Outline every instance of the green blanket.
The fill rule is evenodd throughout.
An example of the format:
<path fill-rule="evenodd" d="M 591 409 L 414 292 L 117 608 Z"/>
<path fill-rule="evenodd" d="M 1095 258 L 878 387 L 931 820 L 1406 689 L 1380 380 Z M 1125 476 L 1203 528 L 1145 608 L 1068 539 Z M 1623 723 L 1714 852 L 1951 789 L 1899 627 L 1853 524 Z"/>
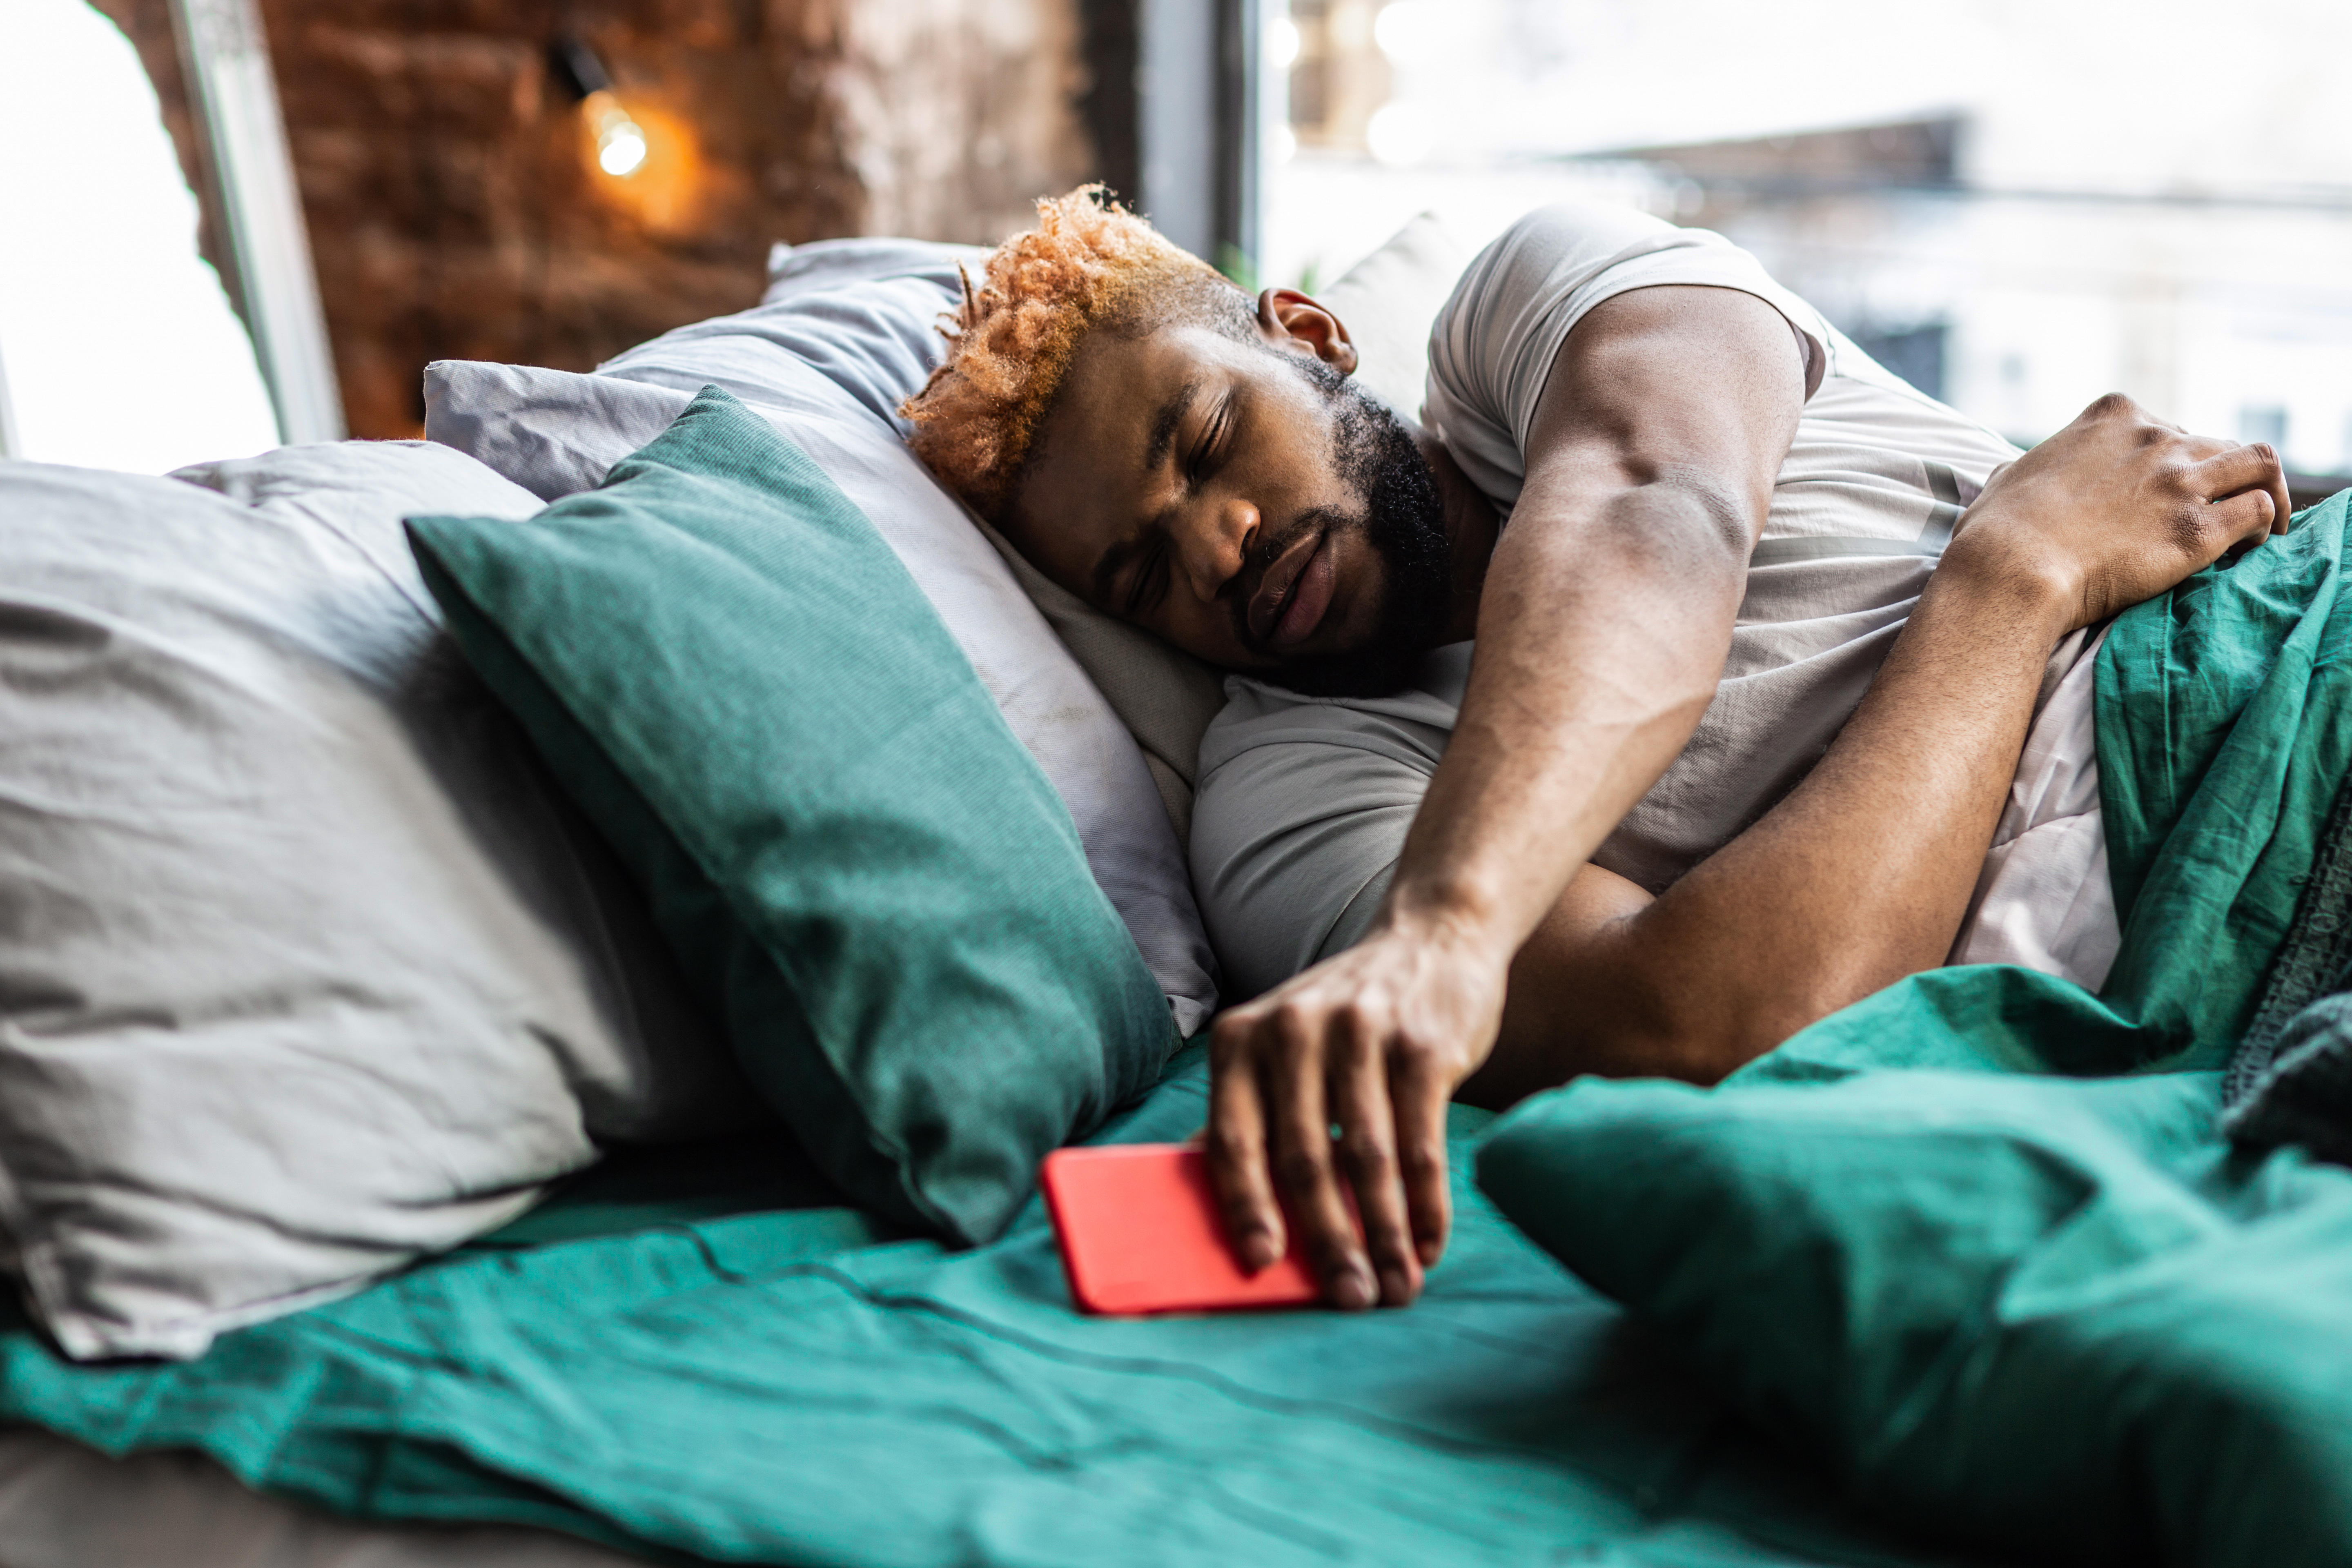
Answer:
<path fill-rule="evenodd" d="M 2346 751 L 2337 591 L 2343 500 L 2224 578 L 2206 577 L 2118 626 L 2102 668 L 2103 756 L 2117 873 L 2137 891 L 2116 980 L 2101 1000 L 2011 969 L 1925 975 L 1822 1024 L 1722 1091 L 1580 1083 L 1517 1111 L 1484 1145 L 1481 1177 L 1528 1234 L 1655 1329 L 1570 1275 L 1463 1182 L 1456 1241 L 1413 1310 L 1110 1321 L 1073 1314 L 1035 1204 L 992 1246 L 960 1254 L 894 1236 L 761 1142 L 638 1159 L 609 1169 L 501 1237 L 338 1303 L 223 1337 L 204 1359 L 165 1365 L 74 1366 L 21 1326 L 0 1331 L 0 1417 L 35 1421 L 109 1451 L 196 1447 L 260 1489 L 357 1516 L 538 1522 L 655 1552 L 804 1564 L 1447 1563 L 1923 1563 L 1922 1540 L 1868 1522 L 1829 1482 L 1903 1520 L 2074 1562 L 2322 1563 L 2352 1553 L 2352 1175 L 2288 1154 L 2235 1157 L 2214 1126 L 2215 1064 L 2249 1011 Z M 1201 1122 L 1205 1090 L 1197 1050 L 1106 1139 L 1179 1139 Z M 1486 1119 L 1459 1110 L 1452 1129 L 1462 1177 Z"/>
<path fill-rule="evenodd" d="M 2310 920 L 2305 886 L 2352 759 L 2352 599 L 2342 593 L 2349 496 L 2339 496 L 2229 571 L 2208 572 L 2117 621 L 2098 667 L 2101 779 L 2124 946 L 2101 996 L 2015 968 L 1950 969 L 1915 977 L 1818 1025 L 1711 1093 L 1667 1084 L 1579 1082 L 1513 1111 L 1482 1150 L 1479 1180 L 1507 1215 L 1582 1277 L 1668 1332 L 1702 1376 L 1752 1419 L 1822 1456 L 1857 1500 L 1989 1545 L 2067 1563 L 2343 1564 L 2352 1552 L 2352 1170 L 2232 1144 L 2218 1130 L 2219 1068 L 2248 1024 L 2289 927 Z"/>
<path fill-rule="evenodd" d="M 962 1254 L 887 1236 L 856 1210 L 806 1205 L 822 1194 L 745 1143 L 607 1171 L 499 1238 L 341 1302 L 226 1336 L 195 1363 L 107 1368 L 65 1363 L 26 1331 L 0 1336 L 0 1409 L 110 1450 L 192 1445 L 261 1489 L 355 1515 L 535 1522 L 631 1545 L 739 1562 L 864 1564 L 1278 1564 L 1309 1563 L 1916 1563 L 1930 1560 L 1855 1516 L 1693 1385 L 1655 1342 L 1506 1225 L 1465 1184 L 1457 1240 L 1415 1309 L 1348 1317 L 1318 1311 L 1147 1321 L 1096 1321 L 1074 1314 L 1035 1205 L 997 1244 Z M 1197 1047 L 1112 1138 L 1181 1139 L 1202 1119 L 1205 1078 Z M 1453 1127 L 1464 1162 L 1486 1117 L 1463 1110 Z"/>

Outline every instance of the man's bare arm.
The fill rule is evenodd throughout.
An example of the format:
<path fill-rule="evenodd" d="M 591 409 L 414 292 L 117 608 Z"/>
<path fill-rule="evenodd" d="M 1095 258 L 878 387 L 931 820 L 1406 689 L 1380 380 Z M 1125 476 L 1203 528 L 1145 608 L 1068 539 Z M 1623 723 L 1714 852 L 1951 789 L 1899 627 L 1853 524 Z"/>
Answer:
<path fill-rule="evenodd" d="M 1965 518 L 1952 552 L 1866 701 L 1822 766 L 1783 805 L 1653 903 L 1633 886 L 1588 867 L 1552 908 L 1514 968 L 1508 1039 L 1472 1092 L 1506 1100 L 1586 1069 L 1716 1077 L 1800 1026 L 1900 975 L 1940 963 L 1957 928 L 2017 754 L 2043 660 L 2059 635 L 2116 614 L 2286 521 L 2286 495 L 2274 452 L 2192 438 L 2111 397 L 2000 476 Z M 1391 1057 L 1401 1122 L 1412 1090 L 1408 1051 Z"/>
<path fill-rule="evenodd" d="M 1759 299 L 1735 290 L 1676 287 L 1632 291 L 1594 308 L 1562 347 L 1528 436 L 1523 493 L 1487 572 L 1471 678 L 1454 732 L 1405 846 L 1389 896 L 1364 942 L 1222 1019 L 1213 1040 L 1215 1097 L 1209 1140 L 1213 1171 L 1237 1248 L 1255 1266 L 1284 1252 L 1278 1182 L 1331 1300 L 1345 1306 L 1411 1300 L 1449 1227 L 1443 1131 L 1445 1102 L 1492 1047 L 1512 957 L 1594 849 L 1680 752 L 1717 685 L 1751 551 L 1805 398 L 1803 360 L 1784 317 Z M 1371 1252 L 1359 1249 L 1335 1176 L 1332 1126 Z"/>
<path fill-rule="evenodd" d="M 1465 1098 L 1507 1102 L 1584 1071 L 1715 1080 L 1817 1019 L 1904 976 L 1943 963 L 1958 931 L 2021 754 L 2049 655 L 2067 631 L 2157 590 L 2285 519 L 2281 469 L 2271 449 L 2179 436 L 2120 400 L 2104 401 L 2007 476 L 1969 515 L 1861 706 L 1822 762 L 1783 803 L 1656 899 L 1599 868 L 1586 868 L 1517 956 L 1496 1051 L 1464 1089 Z M 2100 479 L 2104 496 L 2075 494 L 2036 480 L 2060 468 Z M 2121 579 L 2086 605 L 2073 562 L 2103 567 Z M 2177 493 L 2182 507 L 2148 506 L 2130 489 L 2136 478 Z"/>

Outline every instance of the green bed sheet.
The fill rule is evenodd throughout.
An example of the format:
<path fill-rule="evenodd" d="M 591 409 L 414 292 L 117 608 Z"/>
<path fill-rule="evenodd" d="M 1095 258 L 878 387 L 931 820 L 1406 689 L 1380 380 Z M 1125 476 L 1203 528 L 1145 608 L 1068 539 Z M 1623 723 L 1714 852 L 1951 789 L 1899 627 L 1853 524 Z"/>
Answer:
<path fill-rule="evenodd" d="M 93 1368 L 65 1363 L 23 1330 L 0 1337 L 0 1410 L 113 1452 L 170 1445 L 203 1448 L 257 1488 L 357 1516 L 537 1522 L 646 1551 L 740 1562 L 877 1565 L 1378 1563 L 1699 1564 L 1956 1563 L 1865 1521 L 1689 1379 L 1673 1353 L 1503 1222 L 1465 1182 L 1458 1238 L 1415 1309 L 1352 1316 L 1317 1311 L 1139 1321 L 1090 1320 L 1072 1312 L 1045 1224 L 1034 1205 L 997 1244 L 962 1254 L 890 1234 L 773 1160 L 756 1140 L 701 1151 L 635 1157 L 494 1239 L 339 1303 L 230 1335 L 195 1363 Z M 1205 1079 L 1197 1047 L 1108 1139 L 1176 1140 L 1201 1122 Z M 1486 1118 L 1461 1110 L 1453 1131 L 1464 1163 Z"/>

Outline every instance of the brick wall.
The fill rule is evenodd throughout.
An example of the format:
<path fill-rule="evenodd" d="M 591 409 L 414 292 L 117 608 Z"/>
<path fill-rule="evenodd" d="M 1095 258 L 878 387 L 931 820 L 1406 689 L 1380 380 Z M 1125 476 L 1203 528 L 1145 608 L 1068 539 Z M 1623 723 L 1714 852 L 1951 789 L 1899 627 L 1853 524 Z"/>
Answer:
<path fill-rule="evenodd" d="M 569 6 L 539 0 L 261 0 L 351 429 L 361 437 L 413 436 L 420 424 L 419 371 L 430 358 L 478 358 L 582 369 L 663 329 L 753 302 L 768 244 L 865 233 L 990 241 L 1024 220 L 1028 197 L 1091 178 L 1097 160 L 1079 112 L 1090 88 L 1077 0 L 605 0 Z M 598 173 L 574 101 L 548 68 L 547 42 L 566 26 L 592 44 L 654 146 L 643 173 L 628 181 Z M 92 0 L 139 45 L 194 182 L 193 152 L 165 0 Z"/>

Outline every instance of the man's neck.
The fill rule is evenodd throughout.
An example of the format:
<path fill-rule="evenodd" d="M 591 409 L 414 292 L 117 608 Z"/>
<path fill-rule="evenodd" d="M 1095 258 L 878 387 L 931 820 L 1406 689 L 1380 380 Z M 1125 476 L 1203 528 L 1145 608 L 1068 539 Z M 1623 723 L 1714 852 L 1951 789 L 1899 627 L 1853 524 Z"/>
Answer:
<path fill-rule="evenodd" d="M 1486 573 L 1499 535 L 1500 522 L 1490 501 L 1465 476 L 1440 439 L 1424 426 L 1413 426 L 1415 443 L 1433 470 L 1444 506 L 1444 528 L 1451 545 L 1451 604 L 1442 644 L 1474 638 Z"/>

